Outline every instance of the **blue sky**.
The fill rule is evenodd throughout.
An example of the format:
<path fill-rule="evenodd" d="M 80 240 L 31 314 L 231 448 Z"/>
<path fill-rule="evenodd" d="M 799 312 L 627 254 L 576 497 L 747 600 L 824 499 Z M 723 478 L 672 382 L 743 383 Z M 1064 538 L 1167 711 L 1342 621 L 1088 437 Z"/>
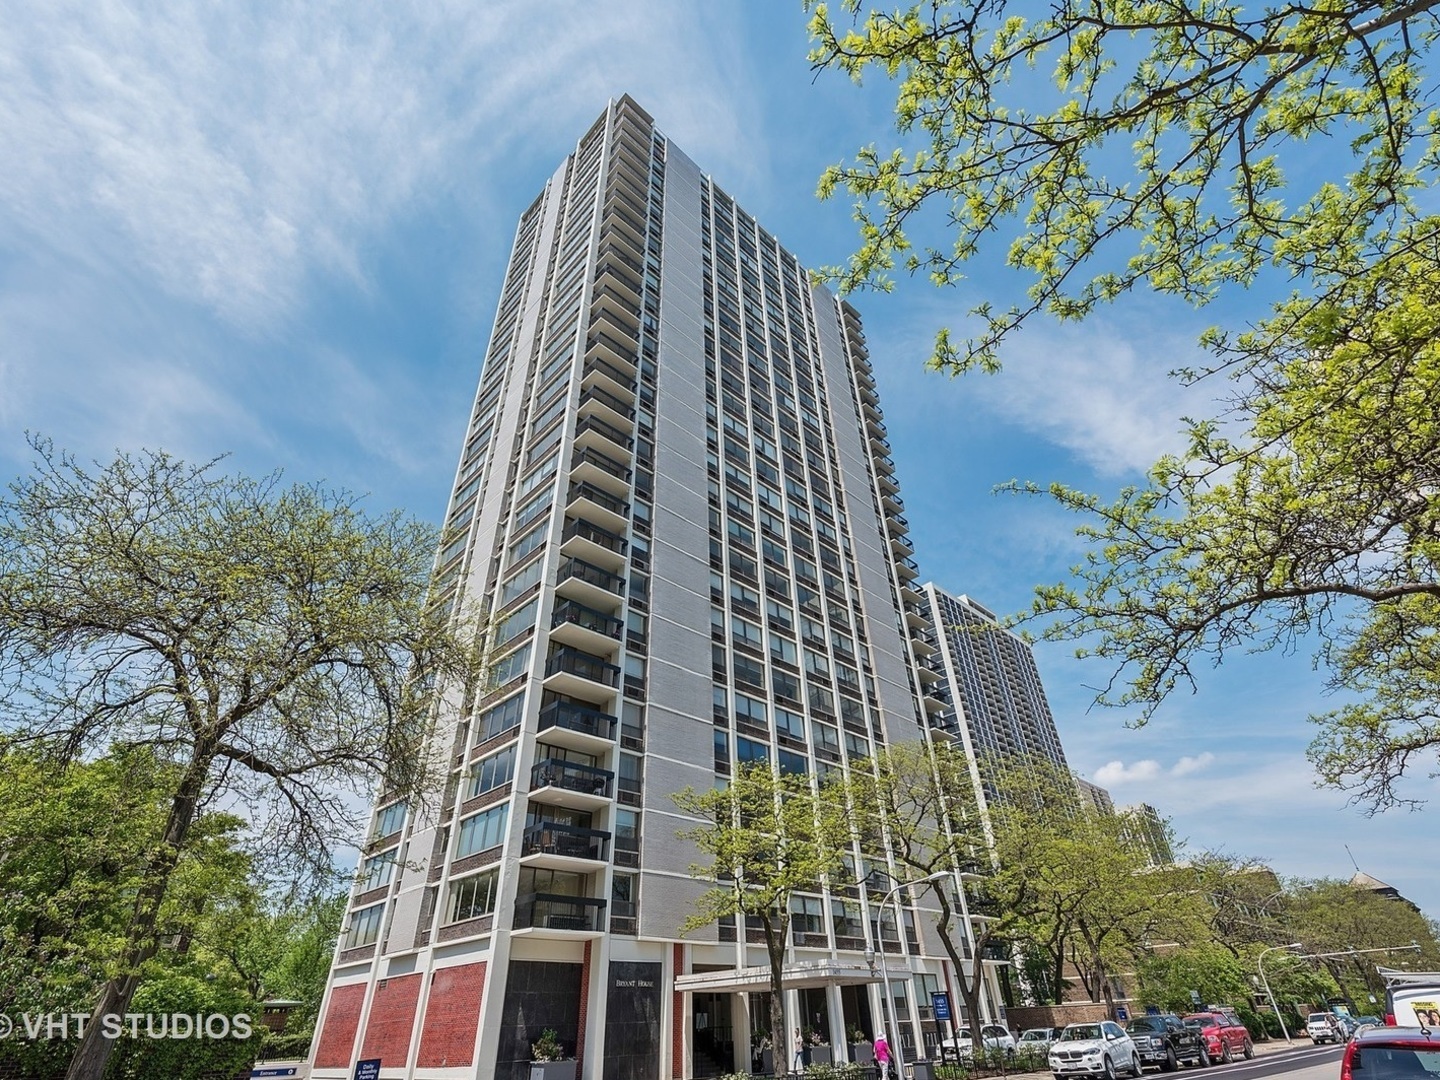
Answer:
<path fill-rule="evenodd" d="M 702 6 L 649 0 L 535 3 L 492 0 L 404 8 L 381 3 L 185 6 L 111 2 L 21 6 L 0 27 L 0 474 L 27 468 L 26 428 L 84 456 L 108 458 L 116 448 L 161 447 L 194 460 L 231 452 L 234 468 L 328 481 L 433 520 L 442 514 L 516 218 L 611 97 L 630 92 L 681 147 L 810 266 L 841 262 L 856 239 L 847 204 L 813 197 L 819 172 L 865 143 L 891 138 L 889 86 L 810 71 L 803 10 L 778 0 Z M 1027 607 L 1032 586 L 1061 578 L 1078 553 L 1071 520 L 1044 502 L 991 494 L 997 482 L 1058 479 L 1107 494 L 1137 479 L 1159 453 L 1178 447 L 1179 416 L 1206 412 L 1208 388 L 1189 398 L 1164 373 L 1189 357 L 1204 326 L 1254 317 L 1259 296 L 1232 298 L 1201 312 L 1140 296 L 1076 328 L 1037 323 L 1007 349 L 1003 375 L 952 380 L 922 371 L 934 331 L 984 298 L 1006 306 L 1018 282 L 998 272 L 943 293 L 922 281 L 902 281 L 893 294 L 855 296 L 864 318 L 923 574 L 1000 612 Z M 1036 653 L 1071 763 L 1123 802 L 1150 801 L 1193 846 L 1265 859 L 1282 875 L 1349 876 L 1348 844 L 1362 868 L 1440 914 L 1440 875 L 1415 853 L 1416 816 L 1402 812 L 1364 818 L 1339 793 L 1316 790 L 1303 751 L 1310 737 L 1307 713 L 1327 706 L 1307 652 L 1233 657 L 1137 731 L 1115 710 L 1088 710 L 1091 691 L 1109 673 L 1044 644 Z M 1435 781 L 1419 778 L 1410 791 L 1434 796 Z"/>

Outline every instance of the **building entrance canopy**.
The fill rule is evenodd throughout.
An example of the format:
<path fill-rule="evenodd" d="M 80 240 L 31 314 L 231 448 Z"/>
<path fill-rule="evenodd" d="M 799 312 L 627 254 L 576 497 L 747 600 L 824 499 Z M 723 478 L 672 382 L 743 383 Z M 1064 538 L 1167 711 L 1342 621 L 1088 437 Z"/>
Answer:
<path fill-rule="evenodd" d="M 781 968 L 783 990 L 790 990 L 881 982 L 879 971 L 870 965 L 821 960 L 790 963 Z M 676 976 L 673 989 L 680 992 L 730 993 L 765 992 L 770 990 L 770 969 L 767 965 L 738 969 L 702 972 Z"/>

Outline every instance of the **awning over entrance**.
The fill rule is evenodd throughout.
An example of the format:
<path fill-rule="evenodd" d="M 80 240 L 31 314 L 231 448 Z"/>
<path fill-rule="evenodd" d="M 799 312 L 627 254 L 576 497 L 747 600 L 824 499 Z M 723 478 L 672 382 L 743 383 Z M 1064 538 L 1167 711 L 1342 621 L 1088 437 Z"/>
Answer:
<path fill-rule="evenodd" d="M 879 971 L 869 965 L 827 960 L 793 962 L 782 967 L 782 986 L 785 990 L 881 982 Z M 703 972 L 677 976 L 674 985 L 676 991 L 688 993 L 696 992 L 717 993 L 764 992 L 770 990 L 770 968 L 765 965 L 745 968 Z"/>

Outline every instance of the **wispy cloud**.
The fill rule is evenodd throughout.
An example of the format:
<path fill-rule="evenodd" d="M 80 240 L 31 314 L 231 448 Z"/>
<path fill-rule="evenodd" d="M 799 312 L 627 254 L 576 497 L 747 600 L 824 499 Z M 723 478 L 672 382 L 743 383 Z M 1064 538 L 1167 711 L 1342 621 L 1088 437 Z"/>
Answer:
<path fill-rule="evenodd" d="M 1170 774 L 1177 777 L 1189 775 L 1206 769 L 1215 759 L 1215 755 L 1208 750 L 1197 755 L 1182 757 L 1171 767 Z"/>
<path fill-rule="evenodd" d="M 251 8 L 102 3 L 34 6 L 11 11 L 0 27 L 0 200 L 10 226 L 0 226 L 0 243 L 24 240 L 63 250 L 72 258 L 119 265 L 242 326 L 261 329 L 296 305 L 310 270 L 365 280 L 367 235 L 412 201 L 444 191 L 515 151 L 518 139 L 543 144 L 558 132 L 573 140 L 611 95 L 651 90 L 691 138 L 691 151 L 738 157 L 744 96 L 721 108 L 726 33 L 698 18 L 634 0 L 617 0 L 600 11 L 579 1 L 550 5 L 543 19 L 523 0 L 410 8 L 376 3 L 333 5 L 280 3 Z"/>
<path fill-rule="evenodd" d="M 1118 760 L 1112 760 L 1095 771 L 1094 782 L 1105 787 L 1117 786 L 1155 778 L 1163 771 L 1158 761 L 1151 759 L 1144 759 L 1128 764 Z"/>
<path fill-rule="evenodd" d="M 1188 411 L 1203 415 L 1210 413 L 1208 383 L 1190 391 L 1168 376 L 1170 370 L 1200 356 L 1195 344 L 1196 330 L 1160 331 L 1133 317 L 1094 320 L 1081 328 L 1036 324 L 1006 347 L 1004 372 L 992 378 L 975 379 L 974 396 L 1006 419 L 1066 449 L 1100 473 L 1112 476 L 1148 469 L 1161 455 L 1182 449 L 1181 418 Z"/>

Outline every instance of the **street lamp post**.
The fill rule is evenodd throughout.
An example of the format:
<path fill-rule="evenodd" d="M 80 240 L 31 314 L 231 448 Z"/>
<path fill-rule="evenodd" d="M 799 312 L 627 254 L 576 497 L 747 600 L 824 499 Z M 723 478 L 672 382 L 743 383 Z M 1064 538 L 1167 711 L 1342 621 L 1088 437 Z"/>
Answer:
<path fill-rule="evenodd" d="M 1263 988 L 1277 1017 L 1287 1044 L 1294 1043 L 1284 1022 L 1283 1017 L 1269 985 L 1263 969 L 1263 959 L 1267 952 L 1300 948 L 1303 944 L 1298 942 L 1279 946 L 1269 947 L 1263 950 L 1256 959 Z"/>
<path fill-rule="evenodd" d="M 951 876 L 951 871 L 938 871 L 923 878 L 901 882 L 889 891 L 878 905 L 882 920 L 877 921 L 876 943 L 879 948 L 881 966 L 883 1009 L 889 1020 L 889 1026 L 896 1039 L 891 1048 L 896 1067 L 897 1080 L 904 1080 L 903 1040 L 895 1013 L 888 971 L 887 957 L 878 930 L 883 921 L 884 908 L 893 898 L 896 902 L 896 926 L 898 934 L 903 923 L 898 902 L 898 895 L 904 889 L 917 885 Z"/>

